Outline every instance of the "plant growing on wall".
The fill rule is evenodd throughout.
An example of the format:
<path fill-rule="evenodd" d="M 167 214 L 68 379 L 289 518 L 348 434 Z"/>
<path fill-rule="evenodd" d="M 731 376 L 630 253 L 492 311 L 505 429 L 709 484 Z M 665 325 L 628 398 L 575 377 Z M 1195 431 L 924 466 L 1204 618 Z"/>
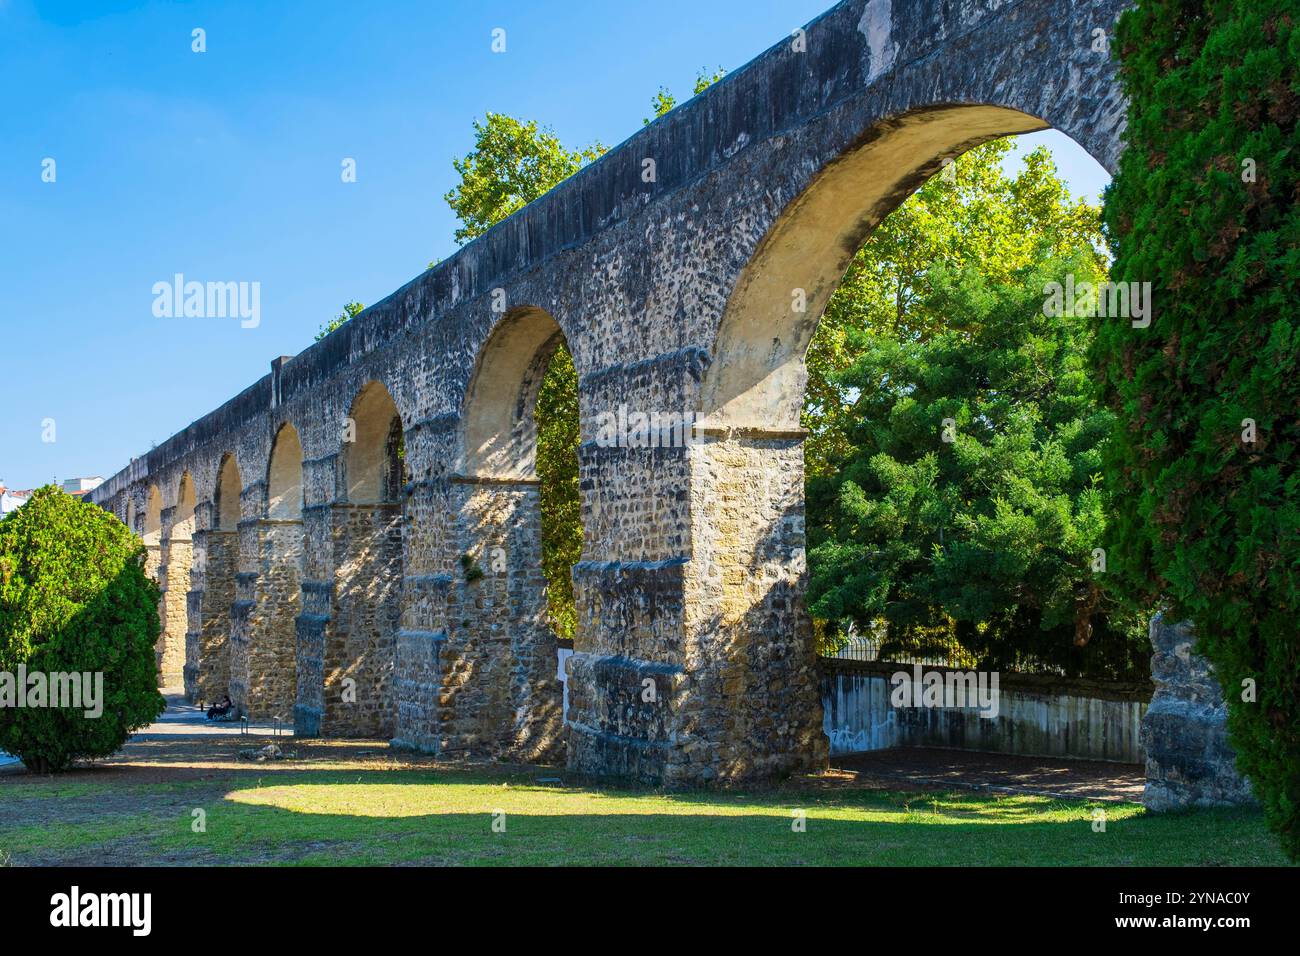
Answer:
<path fill-rule="evenodd" d="M 321 328 L 315 337 L 316 341 L 320 341 L 365 310 L 365 305 L 355 301 L 350 301 L 343 307 L 342 311 Z"/>

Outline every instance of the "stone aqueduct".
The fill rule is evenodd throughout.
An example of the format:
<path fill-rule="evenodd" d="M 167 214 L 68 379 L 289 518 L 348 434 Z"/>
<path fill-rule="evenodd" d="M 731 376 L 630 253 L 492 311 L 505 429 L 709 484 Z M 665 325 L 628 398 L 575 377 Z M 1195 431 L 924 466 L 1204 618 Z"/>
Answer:
<path fill-rule="evenodd" d="M 299 355 L 273 360 L 270 374 L 113 476 L 93 496 L 142 535 L 163 590 L 160 674 L 207 701 L 227 688 L 250 716 L 290 716 L 299 735 L 378 736 L 430 752 L 490 752 L 535 760 L 566 752 L 571 768 L 678 785 L 757 778 L 813 767 L 826 760 L 809 623 L 801 600 L 805 575 L 802 437 L 803 356 L 819 316 L 853 254 L 875 225 L 949 158 L 991 138 L 1056 126 L 1113 171 L 1125 112 L 1110 57 L 1095 50 L 1095 30 L 1111 32 L 1124 0 L 847 0 Z M 562 701 L 554 638 L 545 624 L 533 407 L 542 371 L 562 339 L 579 369 L 583 558 L 572 570 L 580 620 Z M 675 448 L 608 448 L 593 440 L 595 419 L 622 405 L 637 411 L 695 411 L 705 423 L 703 444 Z M 461 565 L 468 553 L 486 564 L 477 581 Z M 505 570 L 486 568 L 487 554 L 505 557 Z"/>

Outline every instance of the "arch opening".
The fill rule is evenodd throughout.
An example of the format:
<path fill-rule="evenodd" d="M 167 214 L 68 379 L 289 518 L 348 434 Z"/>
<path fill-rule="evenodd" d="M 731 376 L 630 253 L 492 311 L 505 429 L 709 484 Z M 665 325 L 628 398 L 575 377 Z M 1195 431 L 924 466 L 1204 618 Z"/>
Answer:
<path fill-rule="evenodd" d="M 145 506 L 143 512 L 139 517 L 140 525 L 139 531 L 146 550 L 145 563 L 146 574 L 161 585 L 163 576 L 162 565 L 162 495 L 157 485 L 150 485 L 145 492 Z M 165 601 L 160 594 L 159 605 L 159 616 L 161 631 L 155 647 L 156 671 L 159 676 L 161 686 L 161 670 L 165 628 Z"/>
<path fill-rule="evenodd" d="M 287 423 L 279 429 L 274 440 L 267 471 L 267 519 L 272 520 L 282 520 L 293 521 L 301 519 L 303 503 L 303 450 L 296 428 Z"/>
<path fill-rule="evenodd" d="M 536 308 L 521 308 L 505 315 L 483 347 L 467 390 L 463 413 L 462 447 L 458 470 L 461 477 L 503 480 L 535 480 L 538 430 L 535 412 L 539 393 L 553 356 L 565 343 L 563 332 L 551 314 Z"/>
<path fill-rule="evenodd" d="M 1048 122 L 1020 111 L 997 106 L 963 105 L 930 108 L 880 123 L 857 146 L 826 166 L 778 218 L 747 263 L 730 297 L 718 333 L 714 359 L 703 383 L 701 413 L 707 426 L 776 431 L 799 429 L 806 381 L 804 359 L 823 312 L 859 250 L 881 222 L 949 161 L 989 140 L 1051 128 Z"/>
<path fill-rule="evenodd" d="M 528 760 L 553 759 L 561 753 L 566 693 L 559 666 L 572 648 L 575 625 L 572 568 L 582 549 L 577 458 L 577 378 L 563 332 L 554 318 L 541 308 L 525 307 L 504 315 L 483 345 L 465 394 L 457 467 L 451 483 L 451 500 L 461 565 L 454 576 L 459 610 L 449 629 L 439 692 L 452 716 L 444 739 L 447 747 L 478 749 Z"/>
<path fill-rule="evenodd" d="M 820 609 L 845 613 L 844 618 L 820 623 L 830 628 L 851 619 L 843 608 L 854 605 L 844 596 L 853 584 L 859 594 L 871 592 L 871 575 L 890 562 L 890 542 L 901 542 L 903 530 L 876 542 L 864 528 L 881 509 L 900 507 L 899 523 L 912 522 L 906 507 L 889 496 L 917 477 L 905 469 L 919 466 L 907 454 L 872 444 L 880 432 L 887 429 L 896 448 L 909 408 L 918 407 L 929 387 L 925 379 L 903 383 L 899 365 L 890 366 L 881 358 L 886 377 L 857 383 L 846 407 L 890 411 L 866 424 L 850 438 L 859 444 L 826 456 L 832 473 L 809 476 L 809 499 L 816 507 L 810 511 L 805 503 L 805 441 L 810 429 L 807 357 L 823 319 L 833 301 L 851 267 L 859 267 L 858 255 L 880 224 L 940 172 L 945 172 L 949 162 L 988 142 L 1050 127 L 1042 120 L 1017 111 L 987 106 L 962 106 L 928 110 L 880 124 L 852 150 L 828 164 L 780 214 L 758 246 L 736 282 L 717 333 L 714 359 L 701 386 L 701 411 L 708 439 L 700 449 L 699 486 L 692 489 L 699 508 L 692 516 L 694 554 L 717 568 L 716 581 L 724 609 L 719 626 L 691 638 L 696 646 L 689 652 L 718 663 L 718 669 L 739 666 L 753 679 L 763 682 L 762 662 L 744 659 L 746 648 L 761 645 L 811 676 L 814 641 L 812 621 L 804 600 L 810 571 L 820 578 L 818 593 Z M 973 603 L 960 591 L 963 606 L 956 597 L 936 598 L 937 586 L 926 592 L 929 603 L 943 611 L 935 616 L 933 627 L 913 627 L 883 613 L 863 626 L 889 638 L 888 651 L 883 638 L 872 644 L 891 665 L 917 663 L 1013 670 L 1000 658 L 986 656 L 991 640 L 981 635 L 1017 625 L 1018 617 L 1005 622 L 990 611 L 981 619 L 971 619 Z M 734 717 L 738 726 L 750 726 L 771 718 L 774 710 L 798 726 L 812 713 L 822 722 L 817 683 L 809 678 L 799 686 L 786 685 L 787 704 L 749 697 Z M 1085 749 L 1070 752 L 1076 757 L 1133 760 L 1140 710 L 1125 705 L 1106 717 L 1105 723 L 1113 729 L 1123 724 L 1122 745 L 1115 740 L 1102 741 L 1102 727 L 1084 727 L 1068 745 Z M 1081 647 L 1098 619 L 1096 592 L 1081 551 L 1071 556 L 1079 585 L 1062 600 L 1074 600 L 1078 619 L 1056 628 L 1063 632 L 1069 630 Z M 1140 625 L 1116 619 L 1101 624 L 1117 661 L 1137 661 L 1145 652 Z M 820 735 L 804 734 L 810 745 L 822 749 L 829 743 L 841 747 L 854 735 L 835 734 L 843 728 L 844 713 L 833 713 L 838 699 L 831 695 Z M 956 469 L 950 477 L 944 463 L 954 461 L 954 452 L 944 459 L 942 419 L 936 415 L 932 430 L 917 431 L 913 444 L 933 439 L 935 460 L 939 462 L 936 481 L 956 481 L 963 473 Z M 877 505 L 877 510 L 864 512 L 851 534 L 845 530 L 848 510 L 838 513 L 843 494 L 851 493 Z M 921 542 L 919 554 L 930 556 L 932 547 L 953 555 L 961 544 L 957 525 L 949 524 L 950 538 L 944 541 L 944 526 L 938 524 L 934 542 Z M 1009 729 L 999 728 L 1000 738 L 986 724 L 980 726 L 982 749 L 1012 749 L 1017 746 Z M 1070 497 L 1074 513 L 1089 491 L 1064 479 L 1047 494 Z M 1041 277 L 1024 272 L 1028 279 L 1039 283 L 1037 294 L 1031 290 L 1024 298 L 1029 317 L 1043 309 Z M 1038 596 L 1026 600 L 1025 635 L 1049 618 L 1033 604 Z M 1036 435 L 1058 428 L 1077 437 L 1070 420 L 1059 424 L 1045 418 Z M 898 342 L 908 349 L 926 341 L 928 334 L 914 329 Z M 932 639 L 952 652 L 942 659 L 925 656 L 924 649 Z M 871 484 L 876 468 L 885 468 L 888 461 L 893 484 L 881 477 L 878 488 Z M 976 589 L 986 594 L 996 583 L 986 564 L 977 571 L 989 578 Z M 913 304 L 900 285 L 896 300 L 900 316 Z M 864 545 L 854 552 L 839 535 L 874 543 L 876 551 Z M 891 392 L 898 389 L 895 403 L 873 401 L 877 390 Z M 997 419 L 986 416 L 979 421 L 991 435 L 996 434 Z M 889 606 L 896 609 L 907 595 L 891 589 Z M 1049 665 L 1022 657 L 1023 666 L 1036 672 Z M 848 582 L 838 590 L 825 582 L 836 574 Z M 893 740 L 896 745 L 922 743 L 922 730 L 917 737 Z M 838 474 L 839 468 L 856 468 L 851 479 Z M 736 766 L 741 767 L 747 758 L 739 745 Z M 937 409 L 945 397 L 941 393 L 933 402 Z M 957 508 L 972 506 L 968 495 L 962 495 L 965 504 Z M 960 300 L 952 299 L 950 306 L 961 309 Z M 818 362 L 826 361 L 826 352 L 817 353 Z M 1042 262 L 1031 257 L 1025 268 Z M 975 381 L 979 376 L 967 375 L 962 382 Z M 802 635 L 792 645 L 787 635 Z M 985 210 L 992 217 L 1006 210 Z M 766 581 L 760 589 L 751 584 L 756 580 Z M 1084 247 L 1079 245 L 1079 256 L 1088 257 Z M 1078 673 L 1079 678 L 1092 679 L 1093 674 Z M 907 723 L 900 719 L 891 733 Z M 797 754 L 790 758 L 792 766 L 799 763 Z M 854 456 L 855 448 L 869 449 Z M 961 732 L 950 726 L 950 735 Z"/>
<path fill-rule="evenodd" d="M 385 386 L 378 381 L 368 383 L 360 392 L 353 404 L 348 427 L 350 441 L 345 441 L 344 468 L 344 482 L 347 502 L 354 504 L 399 504 L 409 475 L 405 465 L 405 453 L 402 421 L 395 403 Z"/>
<path fill-rule="evenodd" d="M 345 424 L 339 475 L 338 499 L 331 509 L 334 607 L 324 635 L 320 659 L 322 694 L 320 703 L 300 698 L 303 709 L 321 708 L 320 733 L 328 736 L 393 738 L 397 724 L 394 681 L 404 571 L 403 547 L 406 488 L 410 478 L 405 455 L 405 426 L 393 397 L 381 381 L 369 381 L 357 392 Z"/>

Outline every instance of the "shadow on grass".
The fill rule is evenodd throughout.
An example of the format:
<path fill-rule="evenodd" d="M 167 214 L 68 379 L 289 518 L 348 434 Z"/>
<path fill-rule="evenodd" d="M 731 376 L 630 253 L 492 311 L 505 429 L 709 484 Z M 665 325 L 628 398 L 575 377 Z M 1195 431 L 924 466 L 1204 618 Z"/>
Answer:
<path fill-rule="evenodd" d="M 12 789 L 0 814 L 0 844 L 17 863 L 137 864 L 630 865 L 1275 865 L 1283 862 L 1257 812 L 1209 811 L 1173 816 L 1148 814 L 1135 804 L 1104 804 L 1106 829 L 1097 833 L 1093 812 L 1104 805 L 1078 801 L 972 793 L 913 793 L 845 788 L 833 791 L 792 786 L 756 792 L 661 793 L 642 788 L 539 785 L 536 776 L 493 767 L 393 769 L 377 760 L 374 769 L 309 769 L 271 764 L 217 770 L 155 784 L 131 782 L 144 767 L 119 766 L 112 787 L 96 786 L 101 770 L 60 800 L 38 787 Z"/>

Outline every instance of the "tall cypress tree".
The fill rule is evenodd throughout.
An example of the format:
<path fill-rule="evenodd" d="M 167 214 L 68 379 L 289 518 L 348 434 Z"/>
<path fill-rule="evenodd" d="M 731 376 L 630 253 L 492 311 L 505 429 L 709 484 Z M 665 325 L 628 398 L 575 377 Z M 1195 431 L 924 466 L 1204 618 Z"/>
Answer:
<path fill-rule="evenodd" d="M 1119 22 L 1116 47 L 1130 108 L 1125 151 L 1107 198 L 1105 218 L 1116 281 L 1152 283 L 1153 321 L 1146 329 L 1115 321 L 1105 325 L 1095 344 L 1105 398 L 1121 423 L 1110 446 L 1109 474 L 1119 484 L 1110 576 L 1138 603 L 1165 600 L 1171 613 L 1196 625 L 1198 650 L 1210 660 L 1226 693 L 1230 739 L 1271 823 L 1291 856 L 1300 855 L 1300 482 L 1296 467 L 1300 422 L 1300 141 L 1296 126 L 1300 108 L 1300 4 L 1295 0 L 1143 0 Z"/>

